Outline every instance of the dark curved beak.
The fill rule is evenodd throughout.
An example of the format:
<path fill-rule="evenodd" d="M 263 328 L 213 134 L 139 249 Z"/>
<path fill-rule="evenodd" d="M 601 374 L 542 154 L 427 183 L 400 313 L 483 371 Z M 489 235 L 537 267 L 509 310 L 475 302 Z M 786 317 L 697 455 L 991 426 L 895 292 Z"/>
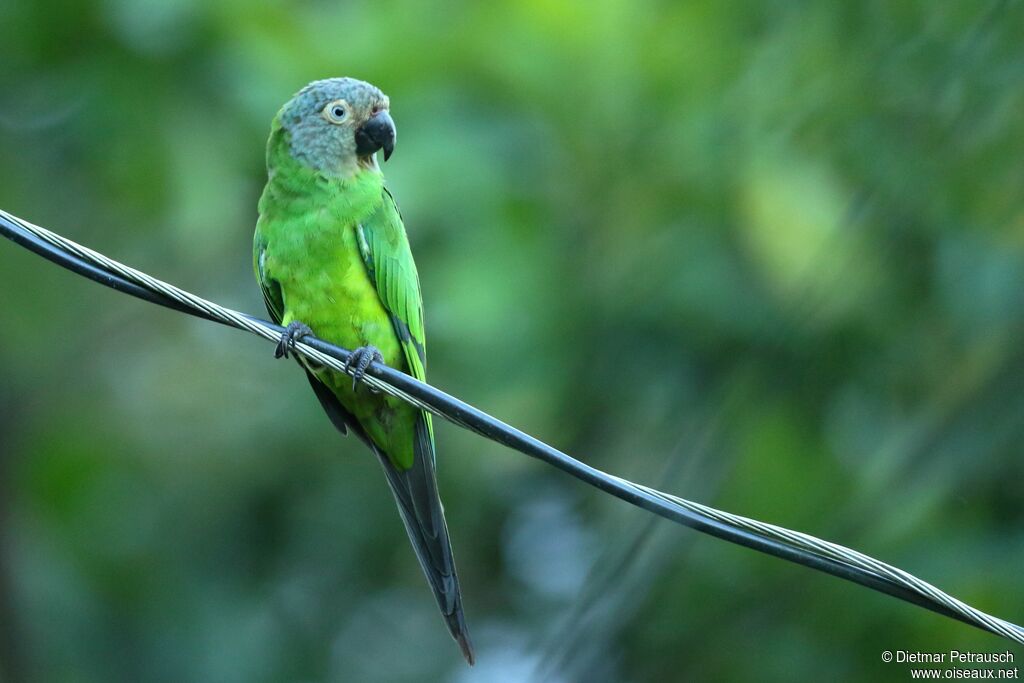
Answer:
<path fill-rule="evenodd" d="M 384 153 L 384 161 L 388 160 L 393 152 L 396 138 L 395 124 L 387 111 L 381 111 L 365 122 L 355 133 L 356 147 L 357 156 L 364 157 L 369 156 L 381 149 Z"/>

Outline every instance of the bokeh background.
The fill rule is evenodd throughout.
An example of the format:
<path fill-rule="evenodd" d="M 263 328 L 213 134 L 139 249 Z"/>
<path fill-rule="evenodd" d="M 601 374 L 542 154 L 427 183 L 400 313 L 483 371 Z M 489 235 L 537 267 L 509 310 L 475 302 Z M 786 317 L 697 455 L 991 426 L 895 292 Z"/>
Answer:
<path fill-rule="evenodd" d="M 1022 508 L 1024 413 L 1024 9 L 1020 2 L 786 2 L 603 0 L 592 2 L 223 2 L 136 0 L 1 0 L 0 5 L 0 206 L 227 306 L 263 314 L 251 271 L 251 243 L 269 119 L 292 93 L 313 78 L 348 74 L 374 82 L 391 95 L 400 143 L 385 171 L 405 217 L 421 273 L 434 383 L 592 464 L 696 500 L 842 542 L 904 567 L 992 613 L 1024 621 L 1024 514 Z M 846 583 L 661 522 L 527 458 L 446 425 L 439 427 L 440 476 L 480 663 L 470 671 L 445 633 L 375 462 L 353 441 L 336 436 L 296 366 L 274 361 L 269 343 L 113 294 L 3 242 L 0 249 L 0 675 L 4 682 L 512 681 L 907 680 L 907 665 L 881 663 L 882 649 L 1004 651 L 1009 645 L 982 632 Z"/>

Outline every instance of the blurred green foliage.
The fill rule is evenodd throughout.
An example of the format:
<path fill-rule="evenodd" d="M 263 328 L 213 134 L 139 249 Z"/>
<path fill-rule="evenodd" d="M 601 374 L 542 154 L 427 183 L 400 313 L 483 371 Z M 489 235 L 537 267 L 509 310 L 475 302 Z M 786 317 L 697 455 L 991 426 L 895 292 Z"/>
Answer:
<path fill-rule="evenodd" d="M 352 74 L 389 92 L 400 134 L 396 154 L 385 170 L 406 219 L 425 290 L 432 382 L 595 465 L 732 511 L 809 531 L 878 555 L 1006 618 L 1023 621 L 1024 330 L 1024 9 L 1019 2 L 548 2 L 200 2 L 196 0 L 0 0 L 0 206 L 229 307 L 263 313 L 249 263 L 267 127 L 278 106 L 312 78 Z M 995 637 L 841 582 L 658 522 L 542 466 L 449 426 L 439 427 L 440 476 L 479 654 L 476 670 L 465 669 L 438 616 L 376 465 L 357 443 L 336 438 L 298 370 L 253 338 L 151 307 L 78 279 L 5 242 L 0 252 L 0 678 L 9 681 L 430 681 L 907 680 L 906 667 L 879 661 L 882 649 L 1006 649 Z"/>

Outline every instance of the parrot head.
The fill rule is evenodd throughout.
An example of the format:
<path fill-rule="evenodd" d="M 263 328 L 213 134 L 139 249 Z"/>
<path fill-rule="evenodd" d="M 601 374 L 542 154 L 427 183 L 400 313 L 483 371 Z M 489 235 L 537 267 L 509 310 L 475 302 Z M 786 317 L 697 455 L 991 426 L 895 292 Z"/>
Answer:
<path fill-rule="evenodd" d="M 361 168 L 376 168 L 375 153 L 383 149 L 385 162 L 393 153 L 396 136 L 395 125 L 389 113 L 389 99 L 381 90 L 366 82 L 350 78 L 333 78 L 311 82 L 285 104 L 278 115 L 281 129 L 286 135 L 292 156 L 308 166 L 324 172 L 349 175 Z"/>

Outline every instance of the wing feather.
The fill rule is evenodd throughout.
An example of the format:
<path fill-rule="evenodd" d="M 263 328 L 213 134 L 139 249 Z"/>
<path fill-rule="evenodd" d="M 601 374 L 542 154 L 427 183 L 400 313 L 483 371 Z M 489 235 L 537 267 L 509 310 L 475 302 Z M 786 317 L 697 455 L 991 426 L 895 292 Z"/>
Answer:
<path fill-rule="evenodd" d="M 394 330 L 402 346 L 404 355 L 411 375 L 421 380 L 425 379 L 426 361 L 421 289 L 418 276 L 398 210 L 391 195 L 385 189 L 381 206 L 357 228 L 361 255 L 381 300 L 391 317 Z"/>
<path fill-rule="evenodd" d="M 279 325 L 283 318 L 283 297 L 279 284 L 267 276 L 265 271 L 266 245 L 260 238 L 259 232 L 257 232 L 257 238 L 254 242 L 254 271 L 261 290 L 266 308 L 274 323 Z"/>
<path fill-rule="evenodd" d="M 431 414 L 421 411 L 416 420 L 413 462 L 408 469 L 398 469 L 386 455 L 375 448 L 385 472 L 413 546 L 450 631 L 459 644 L 468 662 L 473 663 L 473 653 L 467 630 L 451 545 L 436 482 L 436 463 Z M 396 335 L 401 344 L 409 373 L 421 381 L 425 379 L 425 340 L 420 283 L 400 215 L 391 195 L 385 190 L 381 207 L 358 227 L 358 241 L 364 262 L 381 300 L 388 312 Z"/>

